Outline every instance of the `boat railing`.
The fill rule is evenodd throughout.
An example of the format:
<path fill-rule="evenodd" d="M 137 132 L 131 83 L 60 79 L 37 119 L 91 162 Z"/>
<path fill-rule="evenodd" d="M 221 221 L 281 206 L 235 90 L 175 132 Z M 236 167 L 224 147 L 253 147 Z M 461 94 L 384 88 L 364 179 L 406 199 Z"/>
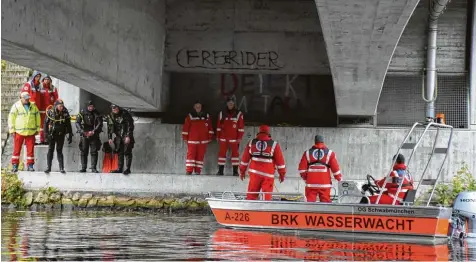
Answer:
<path fill-rule="evenodd" d="M 450 151 L 454 128 L 449 125 L 432 122 L 416 122 L 410 129 L 397 151 L 396 155 L 398 155 L 402 149 L 412 150 L 409 157 L 406 162 L 407 164 L 407 173 L 409 169 L 410 162 L 416 150 L 420 144 L 428 130 L 432 127 L 436 127 L 436 134 L 434 139 L 430 156 L 420 177 L 416 191 L 418 191 L 420 185 L 431 185 L 432 187 L 430 195 L 426 205 L 429 206 L 431 200 L 438 182 L 440 175 L 447 158 Z M 435 154 L 444 154 L 444 158 L 439 167 L 436 179 L 425 179 L 425 175 L 427 171 L 432 159 Z M 436 147 L 441 128 L 446 128 L 450 129 L 450 133 L 446 147 Z M 423 132 L 415 143 L 409 143 L 407 141 L 418 126 L 424 126 L 425 128 Z M 397 159 L 395 158 L 392 162 L 389 172 L 388 171 L 382 188 L 384 189 L 391 176 L 392 171 Z M 400 179 L 398 188 L 392 203 L 392 205 L 395 205 L 398 196 L 401 191 L 403 185 L 404 179 Z M 385 190 L 381 190 L 375 203 L 378 204 L 382 195 Z M 407 206 L 409 203 L 405 203 Z"/>
<path fill-rule="evenodd" d="M 275 192 L 249 192 L 229 191 L 219 192 L 213 191 L 211 191 L 206 193 L 206 197 L 219 199 L 224 200 L 245 200 L 247 194 L 258 194 L 260 199 L 264 199 L 264 195 L 267 194 L 267 195 L 271 195 L 273 199 L 273 201 L 286 200 L 290 200 L 294 201 L 299 200 L 304 198 L 305 197 L 301 194 L 297 193 Z"/>

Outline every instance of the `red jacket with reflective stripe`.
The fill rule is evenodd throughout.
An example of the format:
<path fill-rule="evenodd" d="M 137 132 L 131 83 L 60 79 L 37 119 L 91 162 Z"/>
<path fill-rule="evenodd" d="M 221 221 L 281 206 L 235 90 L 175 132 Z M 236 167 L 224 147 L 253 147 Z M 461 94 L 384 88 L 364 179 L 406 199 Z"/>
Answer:
<path fill-rule="evenodd" d="M 390 176 L 385 187 L 387 189 L 386 194 L 392 197 L 394 197 L 399 187 L 400 179 L 403 179 L 402 187 L 397 199 L 398 201 L 402 201 L 407 191 L 413 189 L 413 179 L 410 175 L 406 170 L 406 164 L 397 164 L 393 166 L 393 170 L 390 174 Z M 385 181 L 387 177 L 385 177 L 378 181 L 377 180 L 377 184 L 381 189 Z M 402 176 L 398 174 L 398 171 L 403 171 L 404 175 Z"/>
<path fill-rule="evenodd" d="M 230 111 L 228 110 L 224 110 L 219 113 L 217 124 L 217 138 L 222 142 L 232 142 L 232 143 L 236 142 L 241 141 L 244 133 L 244 124 L 243 113 L 238 110 L 234 110 Z"/>
<path fill-rule="evenodd" d="M 195 113 L 191 113 L 187 115 L 184 123 L 182 133 L 183 140 L 187 140 L 189 144 L 203 144 L 207 143 L 211 141 L 214 133 L 213 130 L 211 119 L 208 113 L 199 114 Z"/>
<path fill-rule="evenodd" d="M 50 105 L 53 106 L 55 102 L 58 98 L 58 92 L 56 87 L 54 87 L 51 83 L 47 88 L 42 82 L 40 91 L 41 93 L 42 105 L 40 109 L 40 111 L 45 111 Z"/>
<path fill-rule="evenodd" d="M 284 158 L 279 144 L 275 141 L 271 140 L 267 134 L 258 134 L 256 138 L 248 142 L 243 154 L 240 166 L 240 170 L 242 174 L 245 173 L 247 166 L 249 175 L 258 175 L 273 179 L 276 168 L 280 175 L 285 175 L 286 171 Z"/>
<path fill-rule="evenodd" d="M 331 175 L 331 170 L 334 175 L 334 178 L 339 181 L 342 179 L 340 168 L 334 152 L 328 149 L 324 143 L 318 143 L 310 149 L 304 152 L 298 167 L 300 175 L 306 182 L 306 187 L 327 188 L 332 187 Z"/>

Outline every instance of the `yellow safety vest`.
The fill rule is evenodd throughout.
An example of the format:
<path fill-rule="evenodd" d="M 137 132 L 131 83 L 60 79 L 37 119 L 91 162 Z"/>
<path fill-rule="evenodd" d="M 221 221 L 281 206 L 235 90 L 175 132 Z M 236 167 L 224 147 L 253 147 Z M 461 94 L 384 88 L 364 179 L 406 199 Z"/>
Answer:
<path fill-rule="evenodd" d="M 8 125 L 10 133 L 18 133 L 19 135 L 26 136 L 34 135 L 36 132 L 40 132 L 40 114 L 38 109 L 35 103 L 31 102 L 29 108 L 28 113 L 25 109 L 24 106 L 20 100 L 13 105 L 10 111 L 8 119 Z"/>

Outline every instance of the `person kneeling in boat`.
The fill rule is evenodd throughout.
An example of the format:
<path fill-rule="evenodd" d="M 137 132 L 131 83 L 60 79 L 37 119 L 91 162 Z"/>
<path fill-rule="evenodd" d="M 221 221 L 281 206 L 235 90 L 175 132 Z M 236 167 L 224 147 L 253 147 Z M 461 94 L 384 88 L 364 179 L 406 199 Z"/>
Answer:
<path fill-rule="evenodd" d="M 407 170 L 405 163 L 405 159 L 402 154 L 394 155 L 394 161 L 396 157 L 395 165 L 393 166 L 393 170 L 390 175 L 385 186 L 386 190 L 382 194 L 378 204 L 384 204 L 391 205 L 396 197 L 395 205 L 399 205 L 403 200 L 408 190 L 413 190 L 413 179 Z M 377 201 L 379 195 L 377 194 L 368 197 L 371 204 L 375 204 Z M 387 177 L 385 177 L 380 180 L 376 182 L 381 191 Z M 401 189 L 397 197 L 396 195 L 397 191 L 400 183 L 403 178 L 403 181 Z M 368 203 L 367 198 L 362 198 L 361 203 Z"/>
<path fill-rule="evenodd" d="M 310 149 L 305 151 L 299 164 L 299 172 L 301 176 L 306 183 L 305 193 L 307 202 L 316 202 L 317 196 L 319 196 L 320 202 L 331 203 L 330 193 L 332 186 L 330 172 L 332 171 L 334 177 L 337 181 L 341 181 L 342 177 L 338 161 L 337 160 L 336 155 L 333 151 L 328 149 L 323 140 L 323 136 L 317 135 L 315 137 L 315 144 Z"/>
<path fill-rule="evenodd" d="M 243 153 L 240 165 L 240 179 L 244 180 L 246 170 L 249 164 L 248 172 L 250 176 L 250 179 L 248 187 L 248 192 L 273 192 L 274 180 L 274 173 L 277 168 L 279 175 L 279 181 L 283 183 L 286 174 L 285 161 L 279 144 L 271 139 L 270 130 L 269 126 L 263 125 L 259 127 L 259 131 L 255 139 L 249 141 Z M 248 193 L 246 199 L 249 200 L 258 200 L 258 193 Z M 272 194 L 264 194 L 264 200 L 272 200 Z"/>

